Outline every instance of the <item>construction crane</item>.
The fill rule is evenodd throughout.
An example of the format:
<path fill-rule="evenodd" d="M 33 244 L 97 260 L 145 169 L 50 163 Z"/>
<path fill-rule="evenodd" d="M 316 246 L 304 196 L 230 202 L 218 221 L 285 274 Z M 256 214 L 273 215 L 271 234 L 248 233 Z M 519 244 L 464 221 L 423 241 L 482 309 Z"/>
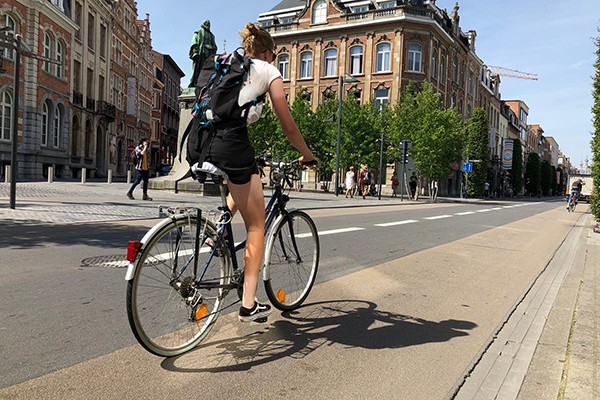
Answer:
<path fill-rule="evenodd" d="M 495 75 L 503 76 L 515 78 L 533 80 L 538 80 L 537 74 L 529 73 L 497 66 L 488 66 L 489 70 Z"/>

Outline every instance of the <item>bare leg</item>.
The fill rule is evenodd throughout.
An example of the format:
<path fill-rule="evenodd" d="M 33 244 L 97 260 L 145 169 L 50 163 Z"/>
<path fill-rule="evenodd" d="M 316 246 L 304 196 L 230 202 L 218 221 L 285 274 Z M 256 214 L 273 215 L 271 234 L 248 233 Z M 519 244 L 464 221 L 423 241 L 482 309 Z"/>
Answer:
<path fill-rule="evenodd" d="M 257 288 L 259 271 L 263 256 L 264 248 L 264 233 L 265 223 L 264 198 L 261 179 L 258 174 L 253 174 L 249 183 L 240 185 L 229 183 L 230 196 L 228 199 L 228 203 L 233 212 L 232 205 L 239 210 L 244 221 L 247 233 L 247 237 L 246 246 L 244 252 L 244 286 L 242 304 L 245 308 L 250 308 L 253 306 Z"/>

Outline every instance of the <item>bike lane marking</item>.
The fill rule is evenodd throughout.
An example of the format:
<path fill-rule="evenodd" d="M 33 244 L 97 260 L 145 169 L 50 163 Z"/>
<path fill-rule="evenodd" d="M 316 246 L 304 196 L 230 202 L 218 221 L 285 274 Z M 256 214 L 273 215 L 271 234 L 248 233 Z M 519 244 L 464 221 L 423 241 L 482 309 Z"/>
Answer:
<path fill-rule="evenodd" d="M 411 220 L 405 220 L 393 222 L 386 223 L 376 224 L 373 226 L 383 227 L 387 227 L 392 226 L 401 225 L 419 222 L 419 220 L 413 220 L 415 219 Z"/>

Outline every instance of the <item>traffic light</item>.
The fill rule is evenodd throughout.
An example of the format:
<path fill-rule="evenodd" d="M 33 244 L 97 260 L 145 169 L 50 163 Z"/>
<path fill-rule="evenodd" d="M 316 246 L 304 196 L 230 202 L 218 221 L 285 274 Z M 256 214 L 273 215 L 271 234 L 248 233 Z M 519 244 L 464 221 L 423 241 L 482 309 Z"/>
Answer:
<path fill-rule="evenodd" d="M 404 140 L 402 141 L 403 147 L 403 160 L 404 164 L 408 164 L 409 163 L 409 159 L 408 150 L 410 146 L 409 147 L 409 142 L 408 140 Z"/>

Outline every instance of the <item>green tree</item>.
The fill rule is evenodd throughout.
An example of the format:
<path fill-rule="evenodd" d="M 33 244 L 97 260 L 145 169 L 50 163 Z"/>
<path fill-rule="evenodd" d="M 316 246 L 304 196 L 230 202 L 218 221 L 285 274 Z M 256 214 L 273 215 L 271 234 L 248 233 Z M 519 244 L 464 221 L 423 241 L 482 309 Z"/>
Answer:
<path fill-rule="evenodd" d="M 552 165 L 546 160 L 541 161 L 541 178 L 540 182 L 541 190 L 542 195 L 546 196 L 551 195 L 552 171 Z"/>
<path fill-rule="evenodd" d="M 473 172 L 469 174 L 467 192 L 472 197 L 481 197 L 484 193 L 484 185 L 487 179 L 488 171 L 488 164 L 490 159 L 489 140 L 489 132 L 486 111 L 482 108 L 477 108 L 473 110 L 473 115 L 467 122 L 466 156 L 467 160 L 479 160 L 473 163 Z"/>
<path fill-rule="evenodd" d="M 593 78 L 593 94 L 594 102 L 592 107 L 593 123 L 593 128 L 591 144 L 592 152 L 592 176 L 594 184 L 592 189 L 591 208 L 593 214 L 596 220 L 600 220 L 600 37 L 596 37 L 595 41 L 597 49 L 596 48 L 595 75 Z"/>
<path fill-rule="evenodd" d="M 558 192 L 557 175 L 557 169 L 556 167 L 552 165 L 551 168 L 550 192 L 550 195 L 554 196 L 558 195 L 559 191 Z"/>
<path fill-rule="evenodd" d="M 278 149 L 284 145 L 282 138 L 283 133 L 282 132 L 277 117 L 268 104 L 265 104 L 262 112 L 261 118 L 253 124 L 248 126 L 249 138 L 255 149 L 256 155 L 263 155 L 267 152 L 277 157 Z"/>
<path fill-rule="evenodd" d="M 441 181 L 447 177 L 452 163 L 460 160 L 464 142 L 464 130 L 461 116 L 453 109 L 444 109 L 439 96 L 434 90 L 432 83 L 424 82 L 420 92 L 414 93 L 413 88 L 409 87 L 403 92 L 399 102 L 392 115 L 392 119 L 389 124 L 390 140 L 394 145 L 403 139 L 410 139 L 412 143 L 409 154 L 419 171 L 431 180 Z"/>
<path fill-rule="evenodd" d="M 536 153 L 530 153 L 527 159 L 525 170 L 525 186 L 526 190 L 530 196 L 534 196 L 538 194 L 541 186 L 540 184 L 541 180 L 541 164 L 539 155 Z"/>
<path fill-rule="evenodd" d="M 519 139 L 515 139 L 514 142 L 513 154 L 512 167 L 510 171 L 509 181 L 512 187 L 514 195 L 521 193 L 524 184 L 523 179 L 523 161 L 522 148 L 521 143 Z"/>

